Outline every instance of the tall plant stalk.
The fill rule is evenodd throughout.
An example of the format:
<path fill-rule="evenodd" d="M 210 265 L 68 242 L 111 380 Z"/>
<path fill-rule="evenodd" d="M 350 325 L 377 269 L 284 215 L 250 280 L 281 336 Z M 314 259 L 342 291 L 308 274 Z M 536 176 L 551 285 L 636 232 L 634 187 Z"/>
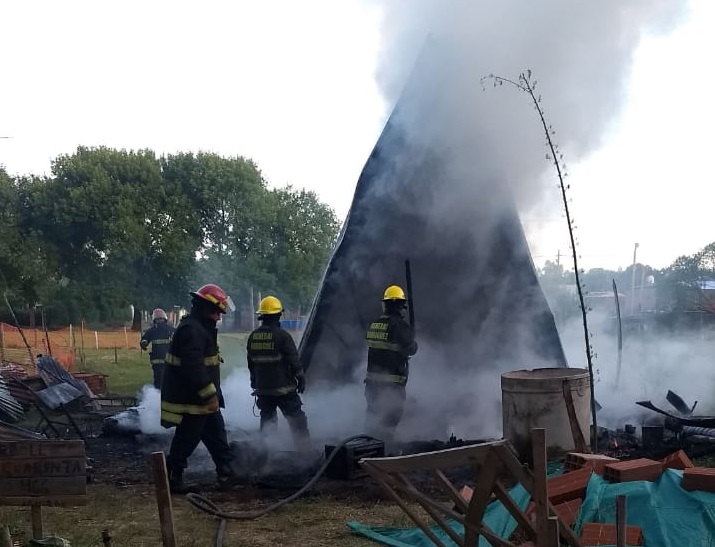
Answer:
<path fill-rule="evenodd" d="M 590 436 L 591 451 L 595 453 L 597 449 L 597 415 L 593 362 L 593 355 L 587 319 L 587 312 L 580 275 L 574 232 L 574 228 L 567 197 L 567 191 L 569 187 L 565 182 L 566 174 L 561 162 L 563 155 L 558 152 L 558 145 L 554 143 L 552 137 L 555 133 L 552 127 L 547 123 L 544 111 L 541 105 L 541 96 L 536 94 L 537 81 L 532 79 L 531 70 L 520 73 L 517 81 L 492 74 L 482 79 L 482 84 L 487 80 L 491 80 L 495 87 L 508 84 L 527 94 L 530 98 L 539 117 L 546 139 L 546 143 L 550 153 L 546 155 L 546 160 L 552 160 L 557 174 L 566 217 L 571 246 L 576 285 L 581 313 L 586 353 L 591 389 L 591 398 L 590 403 L 593 427 Z"/>

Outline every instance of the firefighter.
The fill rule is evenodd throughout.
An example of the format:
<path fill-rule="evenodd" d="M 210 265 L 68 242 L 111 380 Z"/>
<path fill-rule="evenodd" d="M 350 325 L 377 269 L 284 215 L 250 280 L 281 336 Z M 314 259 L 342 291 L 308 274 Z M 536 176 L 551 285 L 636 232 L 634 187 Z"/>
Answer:
<path fill-rule="evenodd" d="M 402 416 L 409 370 L 409 357 L 417 353 L 417 345 L 412 327 L 404 319 L 402 313 L 406 306 L 405 292 L 398 286 L 392 285 L 385 290 L 383 298 L 383 314 L 375 321 L 371 323 L 366 335 L 368 350 L 368 362 L 365 383 L 365 394 L 367 405 L 366 428 L 368 433 L 387 441 L 391 440 Z"/>
<path fill-rule="evenodd" d="M 168 324 L 168 320 L 167 315 L 163 309 L 158 308 L 152 311 L 152 326 L 147 329 L 143 334 L 140 343 L 141 348 L 144 352 L 151 343 L 152 347 L 149 356 L 153 374 L 153 384 L 156 389 L 160 389 L 163 374 L 165 357 L 168 351 L 171 338 L 174 332 L 174 328 Z"/>
<path fill-rule="evenodd" d="M 261 300 L 257 314 L 262 324 L 249 335 L 247 346 L 247 357 L 251 386 L 257 399 L 257 405 L 260 411 L 260 428 L 263 433 L 274 430 L 277 424 L 277 408 L 280 408 L 288 423 L 297 449 L 301 451 L 310 450 L 310 438 L 306 416 L 303 410 L 300 395 L 305 390 L 305 376 L 299 361 L 295 343 L 291 335 L 279 326 L 283 308 L 281 303 L 275 296 L 267 296 Z"/>
<path fill-rule="evenodd" d="M 189 294 L 192 298 L 192 307 L 189 314 L 181 320 L 172 339 L 167 357 L 161 392 L 161 425 L 167 428 L 176 427 L 167 459 L 170 488 L 174 493 L 184 493 L 189 490 L 183 484 L 183 473 L 187 465 L 187 460 L 201 441 L 206 446 L 214 462 L 220 485 L 225 485 L 233 479 L 232 457 L 220 408 L 225 407 L 220 382 L 220 364 L 222 360 L 219 354 L 216 324 L 224 313 L 236 310 L 231 299 L 218 285 L 208 284 Z"/>

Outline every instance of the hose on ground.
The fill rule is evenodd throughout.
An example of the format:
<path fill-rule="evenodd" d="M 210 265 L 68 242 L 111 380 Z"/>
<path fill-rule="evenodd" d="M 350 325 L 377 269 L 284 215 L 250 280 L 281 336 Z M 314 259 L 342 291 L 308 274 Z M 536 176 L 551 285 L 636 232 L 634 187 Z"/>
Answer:
<path fill-rule="evenodd" d="M 273 504 L 258 510 L 237 512 L 226 512 L 222 510 L 212 501 L 196 493 L 190 493 L 185 496 L 190 504 L 202 511 L 221 520 L 216 535 L 216 547 L 222 547 L 223 539 L 227 520 L 252 520 L 264 516 L 297 499 L 310 489 L 324 473 L 341 448 L 350 442 L 360 439 L 375 439 L 367 434 L 358 434 L 346 438 L 340 441 L 334 448 L 323 464 L 305 485 L 291 495 Z"/>

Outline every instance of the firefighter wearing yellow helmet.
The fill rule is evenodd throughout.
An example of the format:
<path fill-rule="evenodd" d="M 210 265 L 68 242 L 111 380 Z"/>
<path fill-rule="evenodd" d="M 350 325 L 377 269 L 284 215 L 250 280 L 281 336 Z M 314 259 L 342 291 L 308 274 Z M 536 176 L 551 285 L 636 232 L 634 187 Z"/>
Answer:
<path fill-rule="evenodd" d="M 413 329 L 401 315 L 406 308 L 406 298 L 403 289 L 395 284 L 385 290 L 382 301 L 383 305 L 383 314 L 371 323 L 366 335 L 368 350 L 367 374 L 365 380 L 365 394 L 367 406 L 366 428 L 368 433 L 387 441 L 393 440 L 394 432 L 402 417 L 409 370 L 409 357 L 415 354 L 418 348 Z"/>
<path fill-rule="evenodd" d="M 267 296 L 261 300 L 257 314 L 262 324 L 250 334 L 247 343 L 247 358 L 251 386 L 257 398 L 257 405 L 260 411 L 260 430 L 265 433 L 275 430 L 277 423 L 277 409 L 281 410 L 289 425 L 296 447 L 302 451 L 310 449 L 310 438 L 306 416 L 302 408 L 302 401 L 299 394 L 305 390 L 305 374 L 299 362 L 297 349 L 291 334 L 280 327 L 280 319 L 283 312 L 283 307 L 279 299 L 274 296 Z"/>

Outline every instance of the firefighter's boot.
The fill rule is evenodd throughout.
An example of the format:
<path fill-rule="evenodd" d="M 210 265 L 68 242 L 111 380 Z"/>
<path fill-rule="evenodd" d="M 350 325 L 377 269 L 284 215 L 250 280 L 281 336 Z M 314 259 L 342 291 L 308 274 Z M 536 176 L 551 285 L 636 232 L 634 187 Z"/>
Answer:
<path fill-rule="evenodd" d="M 168 472 L 169 484 L 170 491 L 175 494 L 186 494 L 191 491 L 184 482 L 183 477 L 183 468 L 169 468 Z"/>

